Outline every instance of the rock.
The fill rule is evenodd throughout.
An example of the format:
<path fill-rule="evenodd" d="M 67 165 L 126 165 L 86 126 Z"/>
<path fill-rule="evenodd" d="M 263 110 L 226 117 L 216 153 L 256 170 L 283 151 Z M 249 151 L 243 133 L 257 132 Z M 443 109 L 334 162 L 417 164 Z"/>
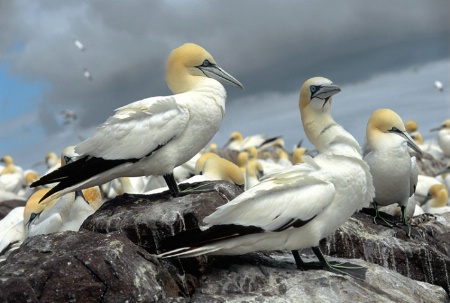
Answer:
<path fill-rule="evenodd" d="M 131 240 L 151 253 L 157 253 L 159 239 L 186 229 L 197 227 L 204 217 L 210 214 L 218 207 L 226 203 L 242 192 L 240 188 L 224 181 L 208 182 L 202 189 L 211 190 L 208 192 L 173 198 L 168 191 L 153 195 L 131 195 L 127 194 L 119 196 L 103 204 L 101 208 L 84 222 L 81 228 L 102 233 L 108 233 L 114 231 L 118 231 L 126 235 Z M 195 183 L 198 185 L 203 183 Z"/>
<path fill-rule="evenodd" d="M 116 233 L 102 234 L 85 231 L 81 232 L 69 232 L 46 235 L 40 235 L 26 239 L 20 248 L 12 253 L 4 263 L 0 265 L 0 302 L 7 302 L 152 302 L 168 297 L 178 297 L 182 292 L 166 269 L 161 264 L 159 260 L 134 244 L 125 237 Z"/>
<path fill-rule="evenodd" d="M 418 231 L 422 233 L 423 237 L 415 236 L 409 239 L 401 228 L 390 228 L 374 224 L 371 216 L 361 213 L 356 213 L 352 217 L 321 245 L 322 251 L 328 255 L 345 258 L 359 258 L 390 269 L 415 280 L 422 281 L 441 286 L 449 293 L 450 283 L 449 277 L 450 269 L 450 213 L 436 216 L 425 214 L 414 218 L 412 223 Z"/>
<path fill-rule="evenodd" d="M 352 263 L 367 267 L 368 269 L 365 281 L 335 274 L 321 270 L 315 270 L 303 272 L 296 269 L 293 257 L 288 252 L 271 252 L 269 253 L 254 253 L 239 257 L 215 257 L 207 273 L 203 276 L 201 285 L 192 296 L 190 302 L 195 303 L 218 302 L 300 302 L 417 302 L 448 302 L 448 297 L 445 291 L 440 287 L 410 279 L 395 272 L 376 265 L 359 260 L 351 260 Z M 342 259 L 334 259 L 338 261 L 349 261 Z"/>
<path fill-rule="evenodd" d="M 6 200 L 8 201 L 4 201 L 0 202 L 0 220 L 4 218 L 11 210 L 17 207 L 25 206 L 26 202 L 25 200 Z"/>

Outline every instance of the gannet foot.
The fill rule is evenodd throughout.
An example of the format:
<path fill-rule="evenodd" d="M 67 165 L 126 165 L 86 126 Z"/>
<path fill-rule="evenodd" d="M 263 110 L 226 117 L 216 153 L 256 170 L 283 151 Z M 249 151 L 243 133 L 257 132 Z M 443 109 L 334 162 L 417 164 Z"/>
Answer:
<path fill-rule="evenodd" d="M 378 215 L 373 218 L 373 220 L 374 224 L 379 225 L 381 225 L 392 228 L 393 226 L 394 228 L 394 222 L 392 222 L 384 218 L 379 215 Z"/>
<path fill-rule="evenodd" d="M 409 239 L 412 236 L 421 237 L 423 238 L 422 234 L 416 229 L 410 225 L 409 224 L 397 223 L 396 226 L 404 230 Z"/>

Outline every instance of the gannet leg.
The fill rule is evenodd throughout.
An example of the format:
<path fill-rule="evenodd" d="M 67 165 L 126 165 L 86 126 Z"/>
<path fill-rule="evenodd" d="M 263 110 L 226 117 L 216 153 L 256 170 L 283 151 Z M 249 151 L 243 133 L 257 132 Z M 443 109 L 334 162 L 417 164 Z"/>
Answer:
<path fill-rule="evenodd" d="M 404 230 L 409 238 L 411 238 L 411 235 L 422 237 L 422 236 L 418 230 L 417 230 L 407 223 L 406 212 L 405 213 L 406 208 L 405 206 L 401 206 L 401 222 L 396 224 L 396 226 Z"/>
<path fill-rule="evenodd" d="M 180 195 L 180 191 L 177 183 L 172 172 L 163 176 L 166 183 L 172 196 L 175 197 L 179 197 Z"/>
<path fill-rule="evenodd" d="M 348 275 L 356 279 L 365 280 L 365 276 L 366 274 L 367 268 L 357 265 L 346 262 L 342 263 L 343 262 L 329 262 L 321 252 L 319 247 L 317 246 L 311 248 L 319 260 L 322 266 L 322 269 L 335 273 L 344 275 Z"/>
<path fill-rule="evenodd" d="M 392 228 L 394 225 L 394 223 L 382 217 L 379 213 L 378 208 L 378 204 L 375 202 L 377 201 L 374 201 L 372 202 L 375 210 L 375 215 L 373 219 L 374 224 L 379 225 L 387 226 Z"/>

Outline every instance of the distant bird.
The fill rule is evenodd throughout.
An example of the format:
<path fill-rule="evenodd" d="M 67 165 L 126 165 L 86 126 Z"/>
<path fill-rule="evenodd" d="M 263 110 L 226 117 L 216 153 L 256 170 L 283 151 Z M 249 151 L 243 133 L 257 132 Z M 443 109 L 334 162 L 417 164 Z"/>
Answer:
<path fill-rule="evenodd" d="M 412 133 L 417 131 L 418 129 L 418 125 L 416 121 L 414 120 L 410 120 L 405 123 L 405 128 L 407 132 L 411 134 Z"/>
<path fill-rule="evenodd" d="M 75 112 L 71 110 L 64 110 L 60 112 L 64 119 L 64 124 L 70 124 L 76 121 L 78 117 L 76 113 L 77 112 Z"/>
<path fill-rule="evenodd" d="M 212 56 L 204 48 L 192 43 L 187 43 L 172 51 L 169 57 L 166 72 L 166 82 L 175 95 L 149 98 L 137 101 L 117 109 L 115 115 L 109 118 L 97 131 L 94 135 L 76 146 L 76 152 L 80 155 L 77 160 L 43 177 L 31 186 L 35 186 L 56 182 L 60 182 L 42 198 L 59 197 L 69 192 L 102 184 L 117 178 L 150 175 L 163 175 L 172 195 L 178 197 L 181 193 L 173 175 L 174 168 L 189 160 L 201 150 L 212 138 L 219 128 L 225 112 L 226 91 L 219 81 L 238 87 L 243 88 L 242 84 L 218 66 Z"/>
<path fill-rule="evenodd" d="M 8 155 L 3 157 L 0 162 L 6 163 L 4 167 L 0 172 L 0 192 L 8 192 L 16 194 L 22 189 L 23 179 L 24 178 L 23 173 L 23 169 L 20 167 L 14 164 L 13 159 L 11 156 Z"/>
<path fill-rule="evenodd" d="M 228 255 L 243 254 L 254 251 L 288 249 L 293 251 L 297 267 L 304 269 L 307 265 L 301 259 L 296 250 L 311 247 L 320 260 L 323 268 L 333 272 L 344 273 L 347 264 L 342 266 L 334 265 L 327 261 L 318 248 L 320 240 L 330 235 L 356 211 L 369 203 L 374 195 L 374 191 L 368 165 L 362 160 L 358 143 L 353 137 L 334 121 L 330 113 L 331 97 L 341 90 L 328 79 L 317 77 L 308 80 L 302 86 L 299 104 L 303 125 L 309 139 L 319 149 L 319 154 L 314 159 L 308 156 L 304 157 L 305 163 L 293 166 L 279 173 L 266 178 L 205 218 L 203 227 L 182 232 L 161 242 L 162 253 L 158 257 L 187 257 L 205 254 L 218 255 Z"/>
<path fill-rule="evenodd" d="M 440 214 L 450 212 L 450 208 L 447 203 L 448 203 L 448 191 L 443 184 L 434 184 L 429 190 L 427 198 L 422 204 L 423 211 L 427 213 Z"/>
<path fill-rule="evenodd" d="M 410 197 L 414 194 L 417 183 L 418 173 L 415 158 L 410 156 L 408 146 L 421 155 L 422 153 L 420 149 L 406 131 L 405 126 L 399 115 L 390 109 L 380 109 L 373 112 L 368 122 L 366 132 L 366 142 L 364 152 L 364 160 L 369 164 L 375 188 L 375 196 L 372 203 L 376 213 L 374 218 L 374 222 L 392 227 L 393 223 L 388 221 L 380 216 L 378 212 L 378 206 L 385 206 L 393 204 L 400 204 L 401 212 L 401 226 L 410 236 L 413 231 L 408 224 L 405 211 Z"/>
<path fill-rule="evenodd" d="M 439 126 L 431 129 L 430 131 L 438 131 L 438 142 L 439 146 L 442 150 L 445 156 L 446 157 L 450 157 L 450 119 L 447 119 Z"/>
<path fill-rule="evenodd" d="M 78 40 L 74 40 L 74 44 L 79 50 L 83 51 L 85 50 L 85 46 Z"/>
<path fill-rule="evenodd" d="M 250 160 L 249 160 L 246 166 L 245 173 L 245 190 L 247 190 L 259 183 L 261 179 L 264 175 L 264 171 L 263 167 L 260 162 L 256 159 L 252 159 Z"/>
<path fill-rule="evenodd" d="M 443 85 L 440 81 L 436 81 L 435 80 L 434 85 L 440 92 L 442 92 L 444 88 L 443 89 Z"/>
<path fill-rule="evenodd" d="M 83 74 L 86 79 L 90 81 L 92 81 L 92 75 L 90 71 L 86 68 L 83 69 Z"/>

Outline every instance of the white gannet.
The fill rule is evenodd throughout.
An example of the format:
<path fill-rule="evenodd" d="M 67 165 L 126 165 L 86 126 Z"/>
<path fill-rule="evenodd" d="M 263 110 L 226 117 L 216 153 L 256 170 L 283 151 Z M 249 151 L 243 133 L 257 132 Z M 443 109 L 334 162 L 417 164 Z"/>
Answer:
<path fill-rule="evenodd" d="M 445 156 L 446 157 L 450 157 L 450 119 L 446 119 L 441 125 L 430 130 L 431 131 L 439 131 L 438 134 L 438 142 L 439 146 L 442 150 Z"/>
<path fill-rule="evenodd" d="M 422 207 L 425 213 L 440 214 L 450 212 L 450 206 L 448 206 L 448 191 L 443 184 L 434 184 L 429 190 L 427 198 L 422 205 Z"/>
<path fill-rule="evenodd" d="M 0 162 L 4 162 L 5 164 L 4 168 L 0 172 L 0 192 L 8 192 L 16 194 L 22 189 L 23 181 L 23 172 L 22 168 L 14 164 L 12 156 L 7 155 L 0 159 Z"/>
<path fill-rule="evenodd" d="M 61 162 L 60 157 L 57 156 L 56 153 L 52 152 L 48 152 L 45 158 L 45 162 L 47 166 L 47 170 L 46 174 L 47 174 L 55 170 L 60 167 L 61 167 Z"/>
<path fill-rule="evenodd" d="M 15 243 L 21 243 L 25 238 L 25 231 L 23 221 L 23 215 L 24 207 L 16 207 L 9 212 L 0 222 L 0 256 L 6 248 Z"/>
<path fill-rule="evenodd" d="M 407 222 L 405 210 L 409 199 L 414 193 L 417 182 L 418 174 L 415 158 L 410 156 L 408 146 L 415 150 L 417 153 L 422 154 L 420 149 L 406 131 L 404 124 L 400 117 L 393 111 L 389 109 L 380 109 L 373 112 L 368 122 L 366 132 L 366 142 L 364 152 L 364 159 L 369 165 L 372 176 L 376 194 L 372 202 L 376 213 L 373 221 L 378 224 L 382 224 L 393 227 L 389 222 L 381 217 L 378 212 L 378 206 L 387 206 L 395 203 L 401 206 L 401 227 L 407 226 L 406 232 L 410 235 L 411 229 Z"/>
<path fill-rule="evenodd" d="M 187 257 L 205 254 L 222 255 L 242 254 L 255 251 L 287 249 L 294 250 L 311 247 L 318 257 L 324 269 L 342 273 L 342 268 L 338 269 L 327 261 L 318 248 L 319 241 L 333 233 L 340 226 L 357 210 L 369 204 L 375 194 L 368 165 L 362 160 L 358 143 L 352 136 L 333 120 L 330 112 L 332 95 L 339 92 L 340 88 L 327 79 L 320 77 L 308 79 L 302 86 L 299 104 L 303 125 L 308 138 L 319 149 L 319 154 L 314 159 L 308 156 L 304 157 L 305 163 L 292 166 L 279 173 L 266 178 L 205 218 L 204 225 L 198 229 L 182 232 L 161 242 L 162 253 L 158 257 L 170 257 L 174 256 Z M 298 267 L 303 269 L 305 265 L 296 251 L 294 256 Z"/>
<path fill-rule="evenodd" d="M 247 190 L 252 187 L 259 183 L 261 178 L 264 176 L 264 172 L 263 167 L 259 161 L 260 160 L 254 159 L 250 159 L 247 164 L 246 166 L 245 173 L 245 190 Z"/>
<path fill-rule="evenodd" d="M 60 197 L 68 192 L 103 184 L 116 178 L 155 175 L 163 175 L 172 195 L 179 196 L 180 192 L 173 175 L 173 169 L 189 160 L 209 142 L 218 130 L 225 113 L 226 90 L 219 81 L 238 87 L 243 88 L 242 84 L 218 66 L 212 56 L 204 48 L 192 43 L 187 43 L 171 51 L 166 68 L 166 81 L 174 96 L 154 97 L 137 101 L 117 109 L 115 115 L 109 118 L 97 131 L 94 135 L 76 146 L 76 152 L 80 155 L 74 162 L 64 166 L 48 175 L 44 176 L 32 186 L 55 182 L 60 182 L 44 198 L 49 196 Z"/>

